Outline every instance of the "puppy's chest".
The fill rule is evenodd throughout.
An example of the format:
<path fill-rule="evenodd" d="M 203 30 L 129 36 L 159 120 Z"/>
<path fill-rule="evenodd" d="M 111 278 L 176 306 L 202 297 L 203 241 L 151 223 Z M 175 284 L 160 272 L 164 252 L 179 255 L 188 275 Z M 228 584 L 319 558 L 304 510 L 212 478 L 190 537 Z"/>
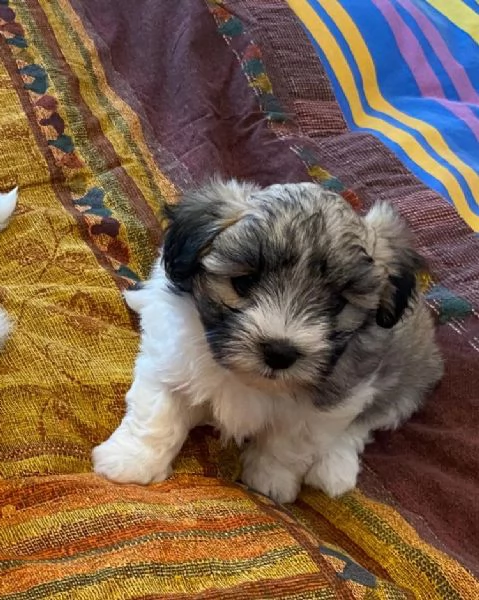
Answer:
<path fill-rule="evenodd" d="M 225 437 L 234 439 L 239 443 L 263 430 L 275 420 L 275 415 L 284 401 L 276 396 L 272 396 L 236 382 L 229 382 L 210 397 L 210 406 L 215 423 Z"/>

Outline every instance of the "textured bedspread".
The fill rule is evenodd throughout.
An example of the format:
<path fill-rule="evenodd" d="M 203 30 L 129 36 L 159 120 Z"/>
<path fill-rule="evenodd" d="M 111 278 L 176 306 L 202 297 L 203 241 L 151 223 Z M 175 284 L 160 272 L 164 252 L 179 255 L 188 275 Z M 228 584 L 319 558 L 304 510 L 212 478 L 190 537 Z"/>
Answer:
<path fill-rule="evenodd" d="M 0 356 L 0 597 L 11 600 L 115 598 L 216 598 L 477 599 L 479 595 L 479 507 L 477 503 L 479 463 L 479 255 L 478 240 L 449 201 L 418 180 L 377 138 L 364 131 L 350 132 L 313 46 L 285 0 L 178 0 L 174 2 L 153 0 L 0 0 L 0 190 L 20 185 L 19 208 L 9 228 L 0 235 L 0 302 L 15 320 L 15 331 Z M 215 173 L 252 179 L 260 183 L 313 180 L 338 191 L 360 211 L 379 198 L 394 203 L 415 230 L 420 249 L 430 261 L 432 275 L 422 281 L 438 323 L 438 337 L 446 358 L 446 377 L 424 411 L 398 432 L 381 434 L 367 452 L 358 490 L 335 502 L 307 488 L 295 505 L 281 508 L 235 483 L 239 472 L 237 448 L 222 448 L 215 432 L 207 428 L 194 431 L 177 462 L 175 478 L 150 487 L 116 486 L 91 474 L 90 449 L 108 436 L 121 419 L 138 343 L 137 322 L 125 307 L 120 291 L 146 277 L 161 239 L 160 205 L 190 183 Z"/>
<path fill-rule="evenodd" d="M 328 72 L 348 126 L 371 132 L 381 140 L 423 181 L 450 201 L 464 219 L 475 231 L 479 231 L 479 11 L 476 0 L 329 0 L 289 0 L 290 4 L 303 22 Z"/>

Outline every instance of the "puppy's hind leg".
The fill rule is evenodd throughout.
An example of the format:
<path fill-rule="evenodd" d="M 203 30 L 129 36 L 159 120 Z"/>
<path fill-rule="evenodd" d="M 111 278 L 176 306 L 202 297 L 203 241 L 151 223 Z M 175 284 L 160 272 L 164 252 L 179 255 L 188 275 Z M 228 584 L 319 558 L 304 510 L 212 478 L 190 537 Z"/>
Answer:
<path fill-rule="evenodd" d="M 396 429 L 403 422 L 410 417 L 420 405 L 422 400 L 422 394 L 416 390 L 409 390 L 404 395 L 398 398 L 393 395 L 393 401 L 388 403 L 383 400 L 372 405 L 356 418 L 350 426 L 318 451 L 317 458 L 305 477 L 305 483 L 321 490 L 331 497 L 338 497 L 350 491 L 355 487 L 360 470 L 360 457 L 366 445 L 372 441 L 374 432 L 380 430 Z"/>
<path fill-rule="evenodd" d="M 179 452 L 189 432 L 203 417 L 203 409 L 199 407 L 189 407 L 181 395 L 171 391 L 164 385 L 137 378 L 127 395 L 127 412 L 121 424 L 109 439 L 94 449 L 92 455 L 94 472 L 118 483 L 132 483 L 145 484 L 162 481 L 171 474 L 172 463 Z"/>

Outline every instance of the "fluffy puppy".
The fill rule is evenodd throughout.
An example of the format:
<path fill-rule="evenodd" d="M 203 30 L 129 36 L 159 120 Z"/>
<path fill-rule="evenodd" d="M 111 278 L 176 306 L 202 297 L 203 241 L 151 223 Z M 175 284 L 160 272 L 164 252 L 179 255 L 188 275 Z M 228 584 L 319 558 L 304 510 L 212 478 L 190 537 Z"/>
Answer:
<path fill-rule="evenodd" d="M 4 230 L 7 227 L 9 220 L 15 209 L 17 201 L 17 188 L 8 193 L 0 193 L 0 231 Z M 6 313 L 0 308 L 0 349 L 2 348 L 7 338 L 11 328 L 10 321 Z"/>
<path fill-rule="evenodd" d="M 395 428 L 419 408 L 426 394 L 442 376 L 442 363 L 434 341 L 433 324 L 415 283 L 422 264 L 403 222 L 389 205 L 378 204 L 363 219 L 339 196 L 314 184 L 274 185 L 263 190 L 253 185 L 218 181 L 185 194 L 179 204 L 168 208 L 169 225 L 161 255 L 143 289 L 125 293 L 128 304 L 141 315 L 142 338 L 132 386 L 127 395 L 127 412 L 119 428 L 93 452 L 94 471 L 114 481 L 145 484 L 165 480 L 191 428 L 211 420 L 225 436 L 244 444 L 242 481 L 279 502 L 294 502 L 303 481 L 336 497 L 354 488 L 360 467 L 359 456 L 374 430 Z"/>

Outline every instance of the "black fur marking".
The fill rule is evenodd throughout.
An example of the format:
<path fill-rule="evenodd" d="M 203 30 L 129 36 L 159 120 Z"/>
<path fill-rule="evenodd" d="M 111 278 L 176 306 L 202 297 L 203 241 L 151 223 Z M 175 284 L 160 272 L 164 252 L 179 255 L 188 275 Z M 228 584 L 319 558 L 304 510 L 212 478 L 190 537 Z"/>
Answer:
<path fill-rule="evenodd" d="M 376 314 L 376 322 L 378 326 L 387 329 L 394 327 L 402 317 L 416 291 L 416 272 L 408 269 L 404 269 L 399 276 L 389 276 L 389 281 L 394 290 L 392 303 L 390 307 L 386 305 L 380 305 Z"/>
<path fill-rule="evenodd" d="M 184 290 L 180 289 L 177 285 L 170 281 L 167 284 L 168 290 L 172 293 L 177 296 L 181 296 L 185 293 Z"/>
<path fill-rule="evenodd" d="M 173 206 L 166 206 L 164 210 L 165 216 L 170 220 L 165 236 L 163 252 L 163 261 L 167 275 L 177 288 L 185 292 L 192 292 L 192 280 L 199 272 L 201 267 L 199 260 L 201 252 L 214 238 L 219 232 L 217 224 L 220 215 L 217 207 L 212 202 L 208 206 L 208 210 L 201 210 L 192 202 L 183 202 Z"/>
<path fill-rule="evenodd" d="M 332 297 L 329 308 L 332 316 L 335 317 L 339 315 L 345 307 L 347 303 L 346 298 L 340 294 L 334 294 Z"/>
<path fill-rule="evenodd" d="M 237 294 L 241 297 L 246 297 L 254 286 L 258 283 L 259 279 L 259 275 L 256 273 L 253 273 L 244 275 L 231 278 L 231 283 L 233 288 Z"/>
<path fill-rule="evenodd" d="M 375 322 L 374 312 L 371 312 L 365 316 L 364 320 L 355 330 L 347 332 L 341 331 L 342 332 L 333 331 L 329 338 L 333 345 L 333 349 L 330 357 L 328 366 L 326 370 L 323 374 L 323 376 L 329 376 L 333 372 L 336 365 L 347 349 L 352 340 L 369 328 Z"/>
<path fill-rule="evenodd" d="M 331 354 L 326 374 L 329 375 L 333 370 L 339 360 L 344 353 L 347 347 L 348 343 L 354 332 L 348 334 L 335 332 L 331 335 L 330 339 L 333 343 L 333 350 Z"/>
<path fill-rule="evenodd" d="M 327 270 L 327 262 L 325 257 L 320 255 L 318 253 L 310 256 L 308 260 L 308 267 L 309 271 L 313 277 L 324 276 Z"/>

